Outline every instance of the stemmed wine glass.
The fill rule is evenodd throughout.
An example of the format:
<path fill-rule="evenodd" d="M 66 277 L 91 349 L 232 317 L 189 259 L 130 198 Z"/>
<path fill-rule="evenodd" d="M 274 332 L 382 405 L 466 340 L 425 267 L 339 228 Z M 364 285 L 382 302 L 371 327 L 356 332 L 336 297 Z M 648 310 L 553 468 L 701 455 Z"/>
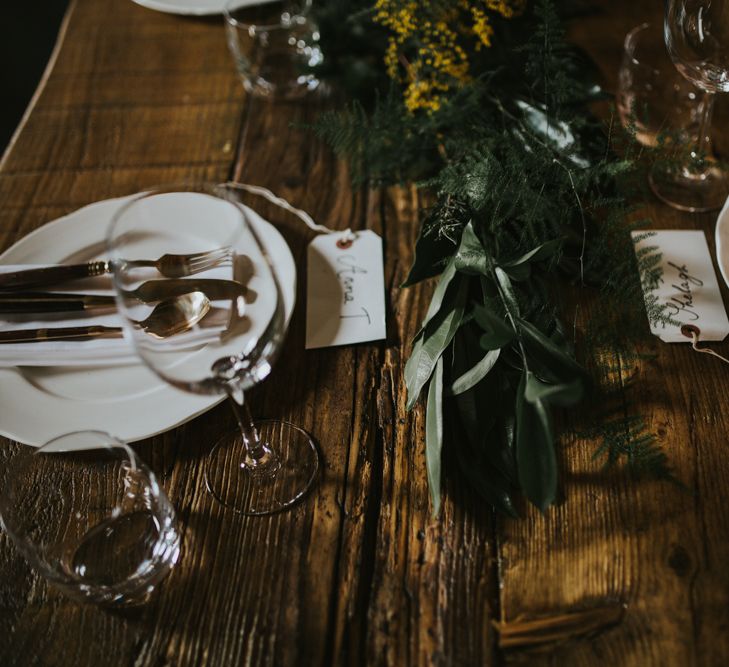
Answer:
<path fill-rule="evenodd" d="M 265 378 L 270 372 L 283 340 L 287 324 L 281 287 L 259 225 L 254 225 L 250 215 L 224 185 L 194 185 L 157 188 L 136 196 L 121 207 L 112 220 L 107 239 L 119 309 L 124 321 L 125 331 L 142 360 L 163 379 L 181 390 L 207 394 L 227 394 L 239 425 L 237 433 L 225 435 L 212 450 L 206 463 L 206 487 L 219 502 L 245 515 L 267 515 L 286 509 L 303 497 L 315 479 L 320 459 L 312 437 L 296 426 L 282 420 L 253 421 L 243 392 Z M 139 326 L 151 305 L 138 301 L 136 287 L 149 280 L 166 281 L 166 286 L 178 293 L 187 288 L 205 293 L 213 306 L 201 321 L 186 332 L 159 340 Z M 232 262 L 186 279 L 165 279 L 153 269 L 139 267 L 132 262 L 141 257 L 156 257 L 166 253 L 184 254 L 221 248 L 232 249 Z"/>
<path fill-rule="evenodd" d="M 664 24 L 664 37 L 669 54 L 678 71 L 704 93 L 698 137 L 688 159 L 677 168 L 670 165 L 659 166 L 651 173 L 651 186 L 658 197 L 676 208 L 689 211 L 706 211 L 721 208 L 729 193 L 729 184 L 726 174 L 711 157 L 711 145 L 709 136 L 715 93 L 729 91 L 729 0 L 667 0 Z"/>

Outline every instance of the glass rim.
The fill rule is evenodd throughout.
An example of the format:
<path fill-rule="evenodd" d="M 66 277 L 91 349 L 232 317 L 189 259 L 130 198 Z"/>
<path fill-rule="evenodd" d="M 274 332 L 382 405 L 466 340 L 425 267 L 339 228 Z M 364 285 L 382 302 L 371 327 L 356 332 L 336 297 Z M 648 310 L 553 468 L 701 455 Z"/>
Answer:
<path fill-rule="evenodd" d="M 52 438 L 39 447 L 28 445 L 23 445 L 24 450 L 8 465 L 7 472 L 11 472 L 19 466 L 27 465 L 40 455 L 64 454 L 68 455 L 106 452 L 108 453 L 117 452 L 118 459 L 129 461 L 132 471 L 142 470 L 149 475 L 152 490 L 155 496 L 159 496 L 161 489 L 154 474 L 126 441 L 105 431 L 94 429 L 82 429 L 58 435 Z M 94 445 L 77 448 L 56 448 L 61 441 L 83 435 L 98 436 L 99 440 Z M 4 523 L 1 518 L 7 508 L 5 494 L 5 484 L 0 490 L 0 522 Z"/>
<path fill-rule="evenodd" d="M 277 30 L 290 30 L 292 26 L 284 24 L 283 17 L 286 12 L 282 12 L 281 19 L 278 23 L 262 24 L 241 21 L 234 17 L 232 13 L 237 10 L 251 7 L 254 5 L 241 5 L 241 0 L 228 0 L 225 4 L 222 11 L 226 24 L 230 27 L 247 31 L 257 31 L 271 32 Z M 304 5 L 303 10 L 289 15 L 292 16 L 298 16 L 307 17 L 312 4 L 311 0 L 303 0 Z"/>
<path fill-rule="evenodd" d="M 135 466 L 139 463 L 139 459 L 137 455 L 127 442 L 116 436 L 108 432 L 96 429 L 81 429 L 59 435 L 52 438 L 39 447 L 35 448 L 31 455 L 31 457 L 41 453 L 46 454 L 54 453 L 65 454 L 103 450 L 109 451 L 118 449 L 125 451 L 132 464 Z M 81 448 L 63 449 L 53 449 L 60 444 L 60 442 L 69 438 L 78 437 L 83 435 L 98 436 L 99 442 L 91 446 L 85 446 Z"/>
<path fill-rule="evenodd" d="M 652 27 L 652 24 L 649 22 L 643 22 L 630 30 L 625 36 L 623 46 L 625 51 L 632 51 L 634 44 L 636 38 L 638 34 Z"/>
<path fill-rule="evenodd" d="M 127 199 L 112 215 L 105 233 L 105 246 L 110 255 L 110 260 L 114 260 L 115 248 L 112 240 L 114 232 L 119 221 L 133 205 L 146 198 L 159 195 L 193 193 L 211 196 L 224 200 L 239 209 L 244 219 L 248 221 L 244 208 L 234 196 L 226 197 L 221 196 L 221 192 L 230 192 L 225 182 L 184 180 L 176 182 L 156 184 L 144 188 L 140 191 L 119 198 Z M 111 277 L 115 281 L 115 271 Z"/>

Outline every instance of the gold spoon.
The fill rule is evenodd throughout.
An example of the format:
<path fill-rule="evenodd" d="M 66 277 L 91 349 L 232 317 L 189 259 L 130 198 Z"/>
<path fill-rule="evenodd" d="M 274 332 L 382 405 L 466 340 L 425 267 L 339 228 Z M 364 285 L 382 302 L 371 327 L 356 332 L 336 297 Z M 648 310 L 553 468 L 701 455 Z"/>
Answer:
<path fill-rule="evenodd" d="M 135 323 L 147 333 L 156 338 L 163 339 L 190 329 L 201 320 L 208 312 L 211 306 L 210 301 L 202 291 L 194 291 L 179 296 L 162 300 L 154 308 L 146 319 Z"/>
<path fill-rule="evenodd" d="M 162 300 L 154 308 L 148 317 L 134 323 L 155 338 L 163 339 L 188 330 L 200 321 L 210 310 L 210 301 L 202 291 L 193 291 L 184 294 Z M 32 329 L 0 332 L 0 343 L 19 343 L 55 340 L 84 340 L 102 337 L 116 337 L 122 333 L 122 327 L 90 326 Z"/>

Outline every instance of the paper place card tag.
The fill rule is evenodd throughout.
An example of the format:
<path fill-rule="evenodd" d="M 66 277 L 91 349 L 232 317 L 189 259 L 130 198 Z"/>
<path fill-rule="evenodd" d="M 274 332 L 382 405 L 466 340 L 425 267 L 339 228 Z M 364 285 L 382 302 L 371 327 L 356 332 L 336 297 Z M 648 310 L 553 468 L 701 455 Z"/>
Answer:
<path fill-rule="evenodd" d="M 385 294 L 382 241 L 373 231 L 356 232 L 356 238 L 350 240 L 345 234 L 329 234 L 316 237 L 308 246 L 307 289 L 307 317 L 306 348 L 310 349 L 379 340 L 386 338 L 385 307 Z"/>
<path fill-rule="evenodd" d="M 701 341 L 721 341 L 729 334 L 729 321 L 722 299 L 707 242 L 703 231 L 675 230 L 660 230 L 635 244 L 636 253 L 645 248 L 656 247 L 661 254 L 662 281 L 652 293 L 658 300 L 658 305 L 665 305 L 664 314 L 680 325 L 657 321 L 650 323 L 652 333 L 665 342 L 691 342 L 691 338 L 681 333 L 681 325 L 692 325 L 699 329 Z M 631 232 L 634 239 L 645 232 Z"/>

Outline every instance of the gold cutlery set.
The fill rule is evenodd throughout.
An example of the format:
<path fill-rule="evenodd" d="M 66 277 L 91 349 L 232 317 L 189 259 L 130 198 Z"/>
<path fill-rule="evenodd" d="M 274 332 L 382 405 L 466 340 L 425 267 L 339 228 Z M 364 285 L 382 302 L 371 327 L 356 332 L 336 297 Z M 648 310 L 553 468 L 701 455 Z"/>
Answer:
<path fill-rule="evenodd" d="M 147 267 L 155 269 L 167 279 L 148 280 L 135 289 L 123 292 L 123 296 L 148 304 L 156 304 L 149 316 L 135 323 L 155 338 L 165 338 L 189 330 L 203 319 L 210 309 L 210 301 L 237 299 L 246 295 L 246 288 L 242 283 L 232 280 L 198 278 L 184 279 L 189 276 L 211 269 L 234 258 L 230 248 L 222 248 L 210 251 L 185 255 L 164 255 L 156 260 L 139 260 L 125 263 L 127 268 Z M 102 275 L 112 271 L 109 262 L 97 261 L 88 263 L 37 268 L 0 273 L 0 314 L 61 313 L 66 312 L 75 313 L 97 309 L 114 309 L 116 301 L 114 296 L 65 292 L 25 291 L 42 287 L 50 287 L 70 281 Z M 0 343 L 21 343 L 57 340 L 85 340 L 102 337 L 119 337 L 123 328 L 94 325 L 86 326 L 27 329 L 0 332 Z"/>

